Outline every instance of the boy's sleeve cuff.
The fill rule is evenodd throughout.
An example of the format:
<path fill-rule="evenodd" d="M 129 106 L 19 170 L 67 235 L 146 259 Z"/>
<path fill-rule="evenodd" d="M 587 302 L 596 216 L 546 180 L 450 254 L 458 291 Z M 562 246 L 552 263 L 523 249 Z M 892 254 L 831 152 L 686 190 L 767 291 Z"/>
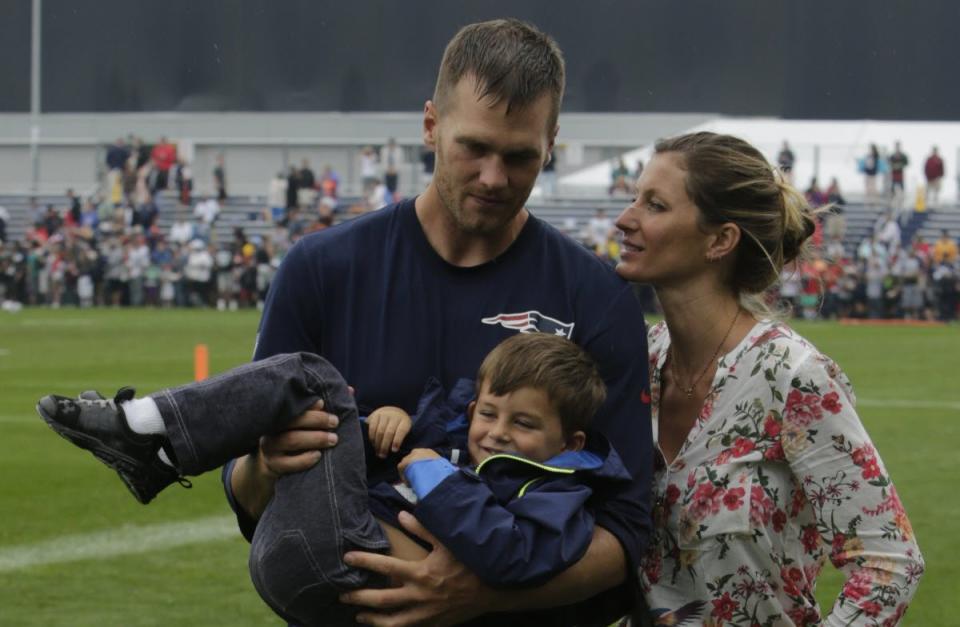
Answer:
<path fill-rule="evenodd" d="M 449 461 L 443 458 L 435 458 L 415 461 L 406 467 L 404 471 L 405 478 L 419 499 L 423 499 L 428 494 L 447 477 L 456 472 L 457 467 Z"/>

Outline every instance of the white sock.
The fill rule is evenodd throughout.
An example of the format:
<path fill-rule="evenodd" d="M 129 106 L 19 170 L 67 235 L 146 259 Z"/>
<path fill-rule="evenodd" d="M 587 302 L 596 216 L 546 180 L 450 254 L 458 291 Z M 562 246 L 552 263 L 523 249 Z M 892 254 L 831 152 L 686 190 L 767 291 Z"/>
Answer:
<path fill-rule="evenodd" d="M 158 406 L 151 397 L 143 397 L 121 403 L 128 425 L 133 432 L 141 434 L 166 434 L 166 428 Z"/>

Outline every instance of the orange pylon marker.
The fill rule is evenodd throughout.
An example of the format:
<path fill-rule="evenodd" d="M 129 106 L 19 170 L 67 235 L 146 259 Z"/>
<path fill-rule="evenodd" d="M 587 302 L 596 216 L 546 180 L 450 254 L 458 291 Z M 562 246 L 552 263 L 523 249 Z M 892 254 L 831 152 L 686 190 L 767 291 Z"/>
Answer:
<path fill-rule="evenodd" d="M 194 361 L 195 381 L 202 381 L 209 377 L 209 360 L 208 347 L 204 344 L 196 344 L 194 351 Z"/>

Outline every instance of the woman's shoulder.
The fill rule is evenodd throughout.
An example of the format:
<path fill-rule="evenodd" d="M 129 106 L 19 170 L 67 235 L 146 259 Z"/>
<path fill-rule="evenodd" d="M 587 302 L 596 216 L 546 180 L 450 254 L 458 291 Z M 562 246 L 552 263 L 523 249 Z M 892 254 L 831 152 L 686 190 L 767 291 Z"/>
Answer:
<path fill-rule="evenodd" d="M 836 362 L 817 348 L 814 344 L 783 321 L 763 321 L 751 332 L 754 336 L 749 343 L 749 349 L 766 358 L 776 360 L 780 367 L 774 369 L 775 373 L 788 380 L 792 386 L 800 381 L 831 379 L 842 388 L 852 398 L 853 392 L 850 381 Z"/>

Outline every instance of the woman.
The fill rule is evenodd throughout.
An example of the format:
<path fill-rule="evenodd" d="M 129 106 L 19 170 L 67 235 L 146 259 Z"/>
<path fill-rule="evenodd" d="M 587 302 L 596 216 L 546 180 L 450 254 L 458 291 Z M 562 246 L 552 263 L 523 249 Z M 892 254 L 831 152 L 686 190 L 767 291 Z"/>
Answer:
<path fill-rule="evenodd" d="M 697 133 L 659 142 L 637 185 L 637 197 L 616 222 L 624 237 L 618 274 L 632 281 L 652 283 L 663 307 L 665 320 L 649 330 L 654 433 L 658 446 L 654 491 L 657 502 L 651 548 L 640 575 L 655 621 L 660 624 L 821 625 L 821 611 L 812 595 L 817 577 L 827 557 L 847 576 L 827 624 L 896 624 L 913 594 L 924 566 L 901 502 L 855 412 L 850 384 L 836 365 L 786 325 L 771 319 L 761 296 L 777 279 L 784 264 L 797 259 L 814 229 L 813 213 L 798 192 L 778 179 L 762 155 L 741 139 L 709 133 Z"/>

